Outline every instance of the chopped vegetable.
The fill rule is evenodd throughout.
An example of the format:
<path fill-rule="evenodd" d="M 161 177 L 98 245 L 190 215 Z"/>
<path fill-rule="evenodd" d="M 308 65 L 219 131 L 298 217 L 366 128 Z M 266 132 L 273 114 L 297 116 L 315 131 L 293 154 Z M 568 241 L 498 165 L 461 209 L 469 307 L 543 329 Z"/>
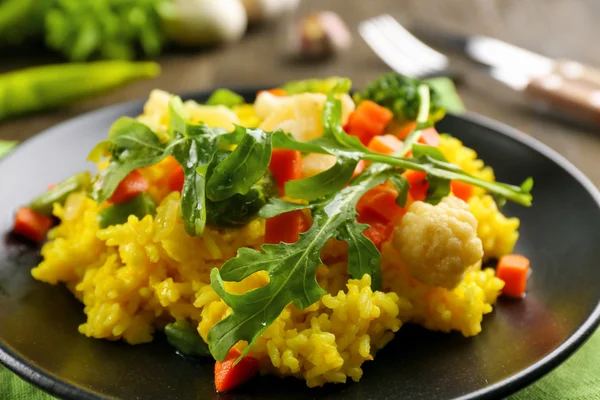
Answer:
<path fill-rule="evenodd" d="M 392 112 L 385 108 L 371 101 L 363 101 L 358 106 L 353 113 L 352 112 L 344 129 L 350 135 L 358 137 L 363 144 L 368 145 L 372 138 L 383 133 L 386 127 L 393 118 Z"/>
<path fill-rule="evenodd" d="M 331 90 L 335 90 L 338 93 L 349 93 L 352 86 L 351 80 L 347 78 L 337 77 L 334 76 L 322 79 L 312 79 L 293 81 L 286 83 L 282 88 L 288 95 L 292 95 L 306 92 L 328 94 Z"/>
<path fill-rule="evenodd" d="M 407 171 L 404 175 L 408 182 L 410 186 L 409 193 L 411 197 L 414 201 L 424 201 L 426 198 L 429 185 L 426 173 L 419 171 Z"/>
<path fill-rule="evenodd" d="M 185 175 L 183 169 L 177 161 L 171 156 L 172 160 L 173 160 L 172 165 L 168 168 L 167 177 L 167 185 L 171 191 L 176 191 L 180 192 L 182 191 L 185 179 Z"/>
<path fill-rule="evenodd" d="M 163 22 L 162 26 L 167 37 L 180 46 L 207 46 L 231 43 L 239 40 L 244 35 L 247 25 L 247 17 L 245 9 L 240 0 L 172 0 L 161 7 L 160 12 Z"/>
<path fill-rule="evenodd" d="M 207 105 L 223 105 L 230 108 L 239 105 L 244 104 L 245 102 L 244 98 L 231 90 L 221 88 L 214 91 L 211 95 L 206 102 Z"/>
<path fill-rule="evenodd" d="M 298 241 L 299 235 L 307 230 L 311 226 L 306 216 L 302 210 L 296 210 L 285 213 L 266 219 L 265 236 L 265 243 L 272 244 L 277 244 L 281 242 L 288 243 L 294 243 Z"/>
<path fill-rule="evenodd" d="M 257 359 L 250 356 L 245 356 L 240 359 L 241 355 L 237 349 L 232 348 L 224 359 L 215 363 L 215 385 L 218 392 L 226 392 L 235 388 L 248 381 L 258 373 L 259 369 L 259 362 Z"/>
<path fill-rule="evenodd" d="M 146 191 L 149 186 L 147 181 L 143 175 L 137 170 L 133 170 L 120 182 L 110 198 L 108 199 L 113 203 L 117 203 L 117 204 L 126 202 Z"/>
<path fill-rule="evenodd" d="M 396 202 L 398 195 L 398 191 L 391 187 L 384 185 L 380 185 L 373 188 L 363 195 L 356 205 L 356 209 L 359 215 L 359 221 L 361 216 L 369 219 L 369 216 L 374 216 L 378 219 L 389 223 L 396 218 L 405 214 L 406 210 L 398 205 Z"/>
<path fill-rule="evenodd" d="M 456 87 L 453 81 L 446 77 L 437 77 L 425 80 L 425 82 L 437 92 L 439 96 L 439 102 L 446 110 L 448 112 L 456 114 L 462 114 L 465 110 L 464 103 L 457 92 Z"/>
<path fill-rule="evenodd" d="M 393 135 L 388 134 L 386 135 L 376 136 L 372 138 L 368 145 L 369 149 L 375 152 L 385 154 L 390 154 L 394 153 L 398 151 L 402 148 L 403 143 Z"/>
<path fill-rule="evenodd" d="M 473 196 L 474 192 L 474 187 L 471 185 L 463 182 L 457 181 L 451 181 L 451 189 L 453 194 L 457 197 L 461 199 L 466 202 Z"/>
<path fill-rule="evenodd" d="M 364 171 L 366 167 L 366 163 L 364 160 L 360 160 L 357 164 L 353 173 L 352 178 L 354 178 L 359 175 Z"/>
<path fill-rule="evenodd" d="M 263 92 L 267 92 L 275 96 L 280 97 L 284 97 L 288 96 L 288 95 L 287 91 L 282 88 L 274 88 L 266 90 L 261 90 L 257 92 L 257 97 Z"/>
<path fill-rule="evenodd" d="M 504 281 L 505 285 L 502 290 L 502 294 L 512 297 L 522 298 L 526 291 L 530 263 L 529 259 L 524 256 L 516 254 L 511 254 L 500 257 L 496 270 L 496 276 L 500 279 Z"/>
<path fill-rule="evenodd" d="M 59 107 L 85 98 L 104 93 L 133 81 L 141 79 L 152 78 L 160 74 L 160 68 L 158 64 L 151 62 L 143 62 L 133 63 L 121 61 L 104 61 L 102 62 L 62 64 L 37 67 L 33 67 L 0 75 L 0 120 L 10 117 L 41 110 Z"/>
<path fill-rule="evenodd" d="M 382 244 L 390 238 L 394 229 L 394 225 L 388 222 L 379 220 L 376 216 L 368 216 L 359 215 L 357 220 L 360 222 L 368 225 L 368 228 L 363 231 L 363 234 L 380 250 Z"/>
<path fill-rule="evenodd" d="M 22 207 L 17 212 L 13 228 L 13 232 L 17 233 L 35 242 L 40 242 L 44 240 L 53 223 L 53 218 L 38 213 L 30 208 Z"/>
<path fill-rule="evenodd" d="M 416 121 L 412 121 L 404 122 L 399 123 L 393 120 L 388 127 L 387 131 L 398 138 L 398 139 L 403 140 L 412 132 L 418 127 Z"/>
<path fill-rule="evenodd" d="M 445 114 L 445 110 L 442 105 L 440 96 L 434 88 L 425 81 L 421 81 L 395 73 L 390 73 L 383 76 L 373 82 L 365 89 L 354 94 L 355 102 L 360 105 L 363 101 L 369 100 L 387 108 L 393 112 L 394 116 L 399 122 L 416 120 L 420 102 L 417 88 L 421 84 L 427 84 L 429 88 L 430 104 L 428 123 L 434 123 L 440 120 Z"/>
<path fill-rule="evenodd" d="M 29 207 L 36 212 L 43 215 L 50 216 L 52 215 L 53 205 L 55 203 L 63 204 L 69 195 L 74 192 L 85 189 L 91 184 L 91 176 L 89 172 L 81 172 L 57 184 L 53 184 L 49 190 L 37 197 L 30 203 Z"/>
<path fill-rule="evenodd" d="M 154 214 L 155 208 L 155 202 L 149 194 L 145 193 L 142 193 L 125 202 L 116 204 L 115 204 L 99 212 L 98 219 L 99 226 L 102 230 L 108 226 L 122 224 L 128 221 L 129 216 L 134 215 L 140 219 L 148 215 Z"/>
<path fill-rule="evenodd" d="M 302 159 L 300 151 L 278 149 L 274 149 L 272 152 L 269 167 L 278 185 L 280 194 L 283 196 L 285 191 L 285 184 L 289 181 L 302 178 Z"/>
<path fill-rule="evenodd" d="M 164 331 L 166 335 L 168 343 L 176 349 L 181 355 L 196 357 L 211 357 L 208 346 L 201 337 L 196 329 L 187 320 L 179 320 L 177 321 L 166 325 Z"/>
<path fill-rule="evenodd" d="M 423 130 L 422 129 L 421 136 L 418 141 L 421 143 L 429 146 L 438 147 L 440 142 L 440 136 L 436 129 L 432 127 Z"/>

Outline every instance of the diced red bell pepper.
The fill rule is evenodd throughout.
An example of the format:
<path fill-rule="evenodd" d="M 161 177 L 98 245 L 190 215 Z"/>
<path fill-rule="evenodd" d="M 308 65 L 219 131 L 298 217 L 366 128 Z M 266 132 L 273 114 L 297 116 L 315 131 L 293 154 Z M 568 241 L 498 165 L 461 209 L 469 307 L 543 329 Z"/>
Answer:
<path fill-rule="evenodd" d="M 286 182 L 302 178 L 302 157 L 299 151 L 279 149 L 273 149 L 269 166 L 269 167 L 279 188 L 281 197 L 284 195 L 284 187 Z"/>

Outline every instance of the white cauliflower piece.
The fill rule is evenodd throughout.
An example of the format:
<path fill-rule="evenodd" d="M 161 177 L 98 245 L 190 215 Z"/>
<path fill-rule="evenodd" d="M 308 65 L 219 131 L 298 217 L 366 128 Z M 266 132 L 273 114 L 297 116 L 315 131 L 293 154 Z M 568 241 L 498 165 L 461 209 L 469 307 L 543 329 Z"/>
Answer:
<path fill-rule="evenodd" d="M 455 197 L 446 197 L 436 206 L 419 201 L 413 203 L 395 231 L 393 239 L 393 243 L 405 263 L 411 275 L 416 279 L 427 284 L 451 289 L 459 283 L 468 267 L 480 261 L 483 256 L 482 242 L 477 236 L 477 220 L 469 210 L 468 205 L 463 201 Z"/>
<path fill-rule="evenodd" d="M 327 96 L 320 93 L 303 93 L 291 96 L 283 97 L 277 97 L 267 92 L 263 92 L 258 95 L 254 105 L 257 116 L 264 119 L 262 123 L 259 127 L 266 131 L 273 131 L 279 129 L 291 134 L 298 140 L 305 141 L 319 137 L 323 134 L 322 112 Z M 354 110 L 355 106 L 351 96 L 344 94 L 339 96 L 342 106 L 342 125 L 346 122 L 350 113 Z"/>

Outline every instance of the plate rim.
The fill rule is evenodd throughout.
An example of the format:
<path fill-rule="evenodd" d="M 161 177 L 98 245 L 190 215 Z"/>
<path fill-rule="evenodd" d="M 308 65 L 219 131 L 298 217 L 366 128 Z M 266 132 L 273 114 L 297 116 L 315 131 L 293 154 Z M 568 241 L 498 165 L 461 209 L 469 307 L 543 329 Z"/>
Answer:
<path fill-rule="evenodd" d="M 502 381 L 456 398 L 456 400 L 478 400 L 499 398 L 514 393 L 539 379 L 560 365 L 588 340 L 600 324 L 600 300 L 583 323 L 562 343 L 558 347 L 535 363 Z M 600 208 L 600 191 L 583 172 L 565 157 L 547 145 L 520 130 L 505 123 L 471 111 L 466 111 L 460 115 L 448 113 L 449 116 L 486 128 L 515 141 L 541 154 L 555 163 L 581 184 Z M 9 348 L 0 337 L 0 363 L 24 380 L 52 395 L 75 400 L 103 400 L 108 398 L 57 378 L 22 357 Z M 33 143 L 40 138 L 79 120 L 124 108 L 142 107 L 147 97 L 106 106 L 77 115 L 49 127 L 18 144 L 16 148 L 0 160 L 0 166 L 9 159 L 17 156 L 23 148 Z M 185 99 L 191 99 L 206 96 L 218 87 L 208 88 L 209 89 L 174 93 Z M 264 86 L 238 86 L 229 88 L 243 95 L 257 92 Z"/>

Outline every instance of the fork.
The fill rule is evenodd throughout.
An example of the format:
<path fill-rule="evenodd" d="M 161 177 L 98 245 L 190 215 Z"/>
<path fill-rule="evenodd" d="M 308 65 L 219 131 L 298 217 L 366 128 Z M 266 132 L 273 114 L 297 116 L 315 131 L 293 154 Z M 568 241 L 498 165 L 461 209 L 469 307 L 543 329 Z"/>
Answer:
<path fill-rule="evenodd" d="M 440 75 L 448 70 L 449 64 L 448 58 L 419 40 L 403 27 L 391 15 L 385 14 L 360 22 L 358 29 L 360 34 L 365 41 L 372 49 L 390 68 L 399 73 L 416 78 L 422 78 Z"/>

